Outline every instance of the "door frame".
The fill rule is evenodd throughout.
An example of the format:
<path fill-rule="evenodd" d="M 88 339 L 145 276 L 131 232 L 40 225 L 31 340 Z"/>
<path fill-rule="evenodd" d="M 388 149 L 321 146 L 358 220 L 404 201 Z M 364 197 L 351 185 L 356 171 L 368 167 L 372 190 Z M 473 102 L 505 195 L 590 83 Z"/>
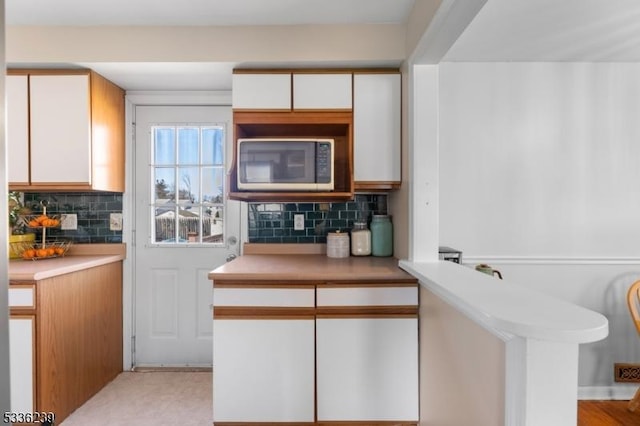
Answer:
<path fill-rule="evenodd" d="M 133 366 L 133 338 L 135 330 L 135 293 L 133 284 L 135 275 L 135 236 L 131 225 L 135 221 L 133 208 L 135 204 L 133 191 L 134 185 L 135 151 L 134 142 L 135 130 L 133 126 L 135 108 L 142 105 L 149 106 L 231 106 L 231 91 L 178 91 L 174 92 L 156 91 L 127 91 L 125 95 L 125 130 L 126 134 L 125 165 L 125 192 L 123 196 L 123 242 L 127 248 L 127 254 L 123 264 L 123 371 L 130 371 Z M 247 208 L 246 203 L 240 203 L 240 222 L 239 249 L 241 254 L 243 244 L 247 239 Z M 228 131 L 233 131 L 233 127 L 229 126 Z"/>

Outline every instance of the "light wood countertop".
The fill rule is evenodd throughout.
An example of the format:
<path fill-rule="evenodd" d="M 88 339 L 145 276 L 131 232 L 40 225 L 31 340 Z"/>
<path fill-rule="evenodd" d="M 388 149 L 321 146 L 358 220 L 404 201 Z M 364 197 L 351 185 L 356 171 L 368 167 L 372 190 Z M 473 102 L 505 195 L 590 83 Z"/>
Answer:
<path fill-rule="evenodd" d="M 239 281 L 248 280 L 252 281 L 267 280 L 298 281 L 313 281 L 317 282 L 332 281 L 338 281 L 367 280 L 372 282 L 385 280 L 400 281 L 410 281 L 416 279 L 398 267 L 398 259 L 390 257 L 361 257 L 331 258 L 321 254 L 297 254 L 293 255 L 277 254 L 250 254 L 241 256 L 215 269 L 208 274 L 209 279 L 216 280 L 235 280 Z"/>
<path fill-rule="evenodd" d="M 36 281 L 111 263 L 124 260 L 126 255 L 126 249 L 124 244 L 79 244 L 71 247 L 67 255 L 57 258 L 38 260 L 29 260 L 15 259 L 9 261 L 9 281 Z"/>

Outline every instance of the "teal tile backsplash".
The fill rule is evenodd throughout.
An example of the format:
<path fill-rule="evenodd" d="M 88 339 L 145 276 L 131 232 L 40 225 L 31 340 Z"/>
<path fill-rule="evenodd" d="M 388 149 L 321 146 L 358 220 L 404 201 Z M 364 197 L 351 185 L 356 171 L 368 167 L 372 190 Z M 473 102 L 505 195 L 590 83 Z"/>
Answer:
<path fill-rule="evenodd" d="M 326 234 L 337 230 L 348 231 L 352 228 L 355 221 L 365 221 L 370 224 L 372 214 L 388 214 L 387 194 L 357 194 L 353 201 L 328 203 L 249 203 L 248 226 L 248 235 L 250 243 L 326 243 Z M 78 230 L 49 229 L 46 234 L 53 238 L 62 238 L 71 240 L 76 243 L 122 243 L 122 231 L 110 231 L 109 226 L 110 213 L 122 213 L 122 193 L 80 193 L 24 193 L 24 203 L 36 213 L 41 211 L 40 200 L 47 200 L 49 204 L 47 211 L 52 214 L 76 213 L 78 221 Z M 294 230 L 294 214 L 304 214 L 305 230 Z"/>
<path fill-rule="evenodd" d="M 387 214 L 387 194 L 357 194 L 353 201 L 334 203 L 249 203 L 248 224 L 248 237 L 250 243 L 326 243 L 326 236 L 328 232 L 340 231 L 348 231 L 352 228 L 355 221 L 363 221 L 370 222 L 372 214 Z M 294 230 L 294 214 L 304 214 L 305 230 Z"/>
<path fill-rule="evenodd" d="M 73 213 L 77 214 L 77 230 L 63 230 L 55 228 L 47 230 L 47 238 L 60 238 L 73 241 L 75 243 L 122 243 L 122 231 L 111 231 L 109 227 L 110 213 L 122 213 L 122 194 L 105 192 L 86 192 L 50 193 L 24 193 L 24 205 L 32 209 L 35 214 L 43 211 L 39 201 L 44 200 L 48 201 L 47 213 L 54 214 L 60 214 Z"/>

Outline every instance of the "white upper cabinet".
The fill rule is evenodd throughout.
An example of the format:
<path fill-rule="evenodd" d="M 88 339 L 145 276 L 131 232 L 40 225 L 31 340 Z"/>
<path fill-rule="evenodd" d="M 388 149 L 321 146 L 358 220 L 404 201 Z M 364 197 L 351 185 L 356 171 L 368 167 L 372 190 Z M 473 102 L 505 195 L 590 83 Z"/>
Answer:
<path fill-rule="evenodd" d="M 119 192 L 124 191 L 125 132 L 125 114 L 124 91 L 99 75 L 89 70 L 13 70 L 6 78 L 8 159 L 9 189 L 21 191 L 80 190 L 97 190 Z"/>
<path fill-rule="evenodd" d="M 304 74 L 293 74 L 293 110 L 310 109 L 352 109 L 352 73 L 333 74 L 329 73 L 313 74 Z"/>
<path fill-rule="evenodd" d="M 291 110 L 291 73 L 268 73 L 246 74 L 232 74 L 232 105 L 233 109 L 280 109 Z"/>
<path fill-rule="evenodd" d="M 6 77 L 6 104 L 7 108 L 6 117 L 7 121 L 6 128 L 6 135 L 8 155 L 8 182 L 13 183 L 27 184 L 29 181 L 29 120 L 28 79 L 27 75 L 10 75 Z"/>
<path fill-rule="evenodd" d="M 47 183 L 58 183 L 91 184 L 91 147 L 90 86 L 89 75 L 31 75 L 30 80 L 31 155 L 31 180 L 32 184 Z"/>
<path fill-rule="evenodd" d="M 302 73 L 298 74 L 284 73 L 238 73 L 232 75 L 232 105 L 234 109 L 299 110 L 344 109 L 352 109 L 352 73 L 342 73 L 338 74 L 328 73 Z"/>
<path fill-rule="evenodd" d="M 401 75 L 397 73 L 382 73 L 364 74 L 356 73 L 354 77 L 354 105 L 353 109 L 354 123 L 354 178 L 357 190 L 359 183 L 364 184 L 375 182 L 397 184 L 401 183 Z"/>

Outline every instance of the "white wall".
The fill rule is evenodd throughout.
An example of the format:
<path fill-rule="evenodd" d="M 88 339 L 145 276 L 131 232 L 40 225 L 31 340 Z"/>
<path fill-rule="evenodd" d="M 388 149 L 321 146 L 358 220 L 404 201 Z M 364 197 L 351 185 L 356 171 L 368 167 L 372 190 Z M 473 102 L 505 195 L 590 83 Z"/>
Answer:
<path fill-rule="evenodd" d="M 613 362 L 640 362 L 640 340 L 630 326 L 624 298 L 626 289 L 640 274 L 640 79 L 640 64 L 538 63 L 447 63 L 440 66 L 440 243 L 463 250 L 465 261 L 471 264 L 485 262 L 500 268 L 509 284 L 520 284 L 541 290 L 606 315 L 610 322 L 610 337 L 603 341 L 581 347 L 579 382 L 584 387 L 607 387 L 613 385 Z"/>
<path fill-rule="evenodd" d="M 363 64 L 381 61 L 390 61 L 398 63 L 405 59 L 405 31 L 402 25 L 389 24 L 365 25 L 315 25 L 281 26 L 156 27 L 152 26 L 120 27 L 11 26 L 7 28 L 7 63 L 71 63 L 94 62 L 225 62 L 277 64 L 283 62 L 311 65 L 315 62 Z"/>
<path fill-rule="evenodd" d="M 497 426 L 505 424 L 505 343 L 483 328 L 424 287 L 420 287 L 420 311 L 419 315 L 420 351 L 420 425 L 472 425 Z"/>

